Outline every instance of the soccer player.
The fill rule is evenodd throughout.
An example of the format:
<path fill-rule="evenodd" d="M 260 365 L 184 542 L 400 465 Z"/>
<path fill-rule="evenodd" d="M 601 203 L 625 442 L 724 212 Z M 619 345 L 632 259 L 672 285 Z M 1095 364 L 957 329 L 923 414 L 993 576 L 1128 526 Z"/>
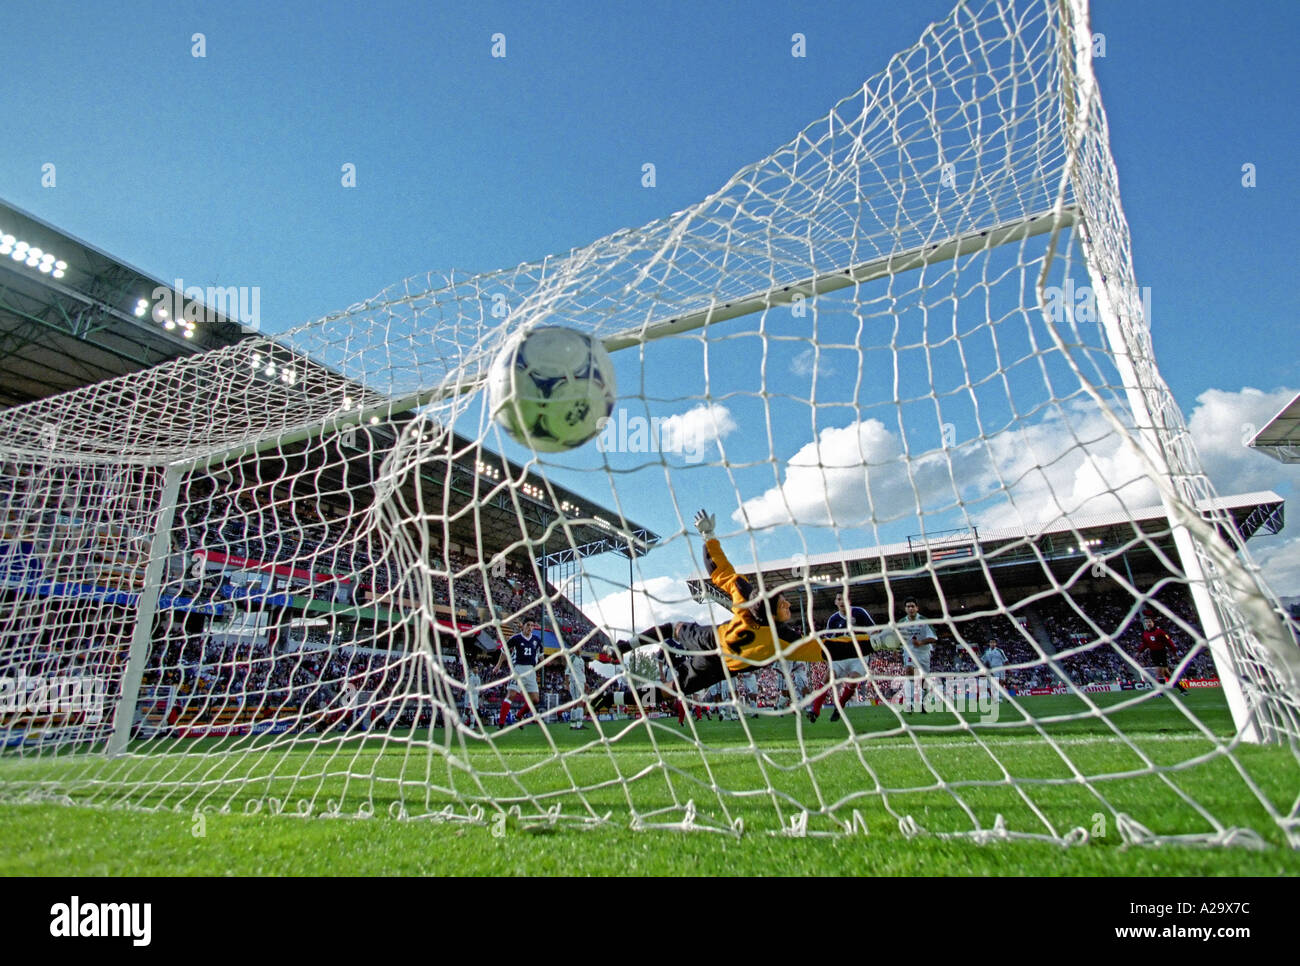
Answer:
<path fill-rule="evenodd" d="M 1172 682 L 1169 667 L 1169 657 L 1175 647 L 1171 638 L 1163 629 L 1156 627 L 1153 619 L 1149 614 L 1142 617 L 1143 631 L 1141 636 L 1142 642 L 1138 650 L 1140 656 L 1144 651 L 1148 653 L 1152 669 L 1158 676 L 1158 683 L 1167 687 Z M 1189 690 L 1185 682 L 1178 680 L 1177 687 L 1184 694 Z"/>
<path fill-rule="evenodd" d="M 841 713 L 869 673 L 865 659 L 854 656 L 833 662 L 831 666 L 830 682 L 827 688 L 819 693 L 809 713 L 810 722 L 815 723 L 818 719 L 823 705 L 828 697 L 835 697 L 835 688 L 838 681 L 847 682 L 835 700 L 835 709 L 830 720 L 834 722 L 840 720 Z M 827 620 L 825 630 L 829 632 L 869 628 L 874 623 L 868 612 L 862 607 L 850 606 L 844 592 L 838 592 L 834 599 L 836 610 Z"/>
<path fill-rule="evenodd" d="M 676 687 L 676 673 L 671 654 L 673 648 L 678 647 L 677 642 L 670 638 L 661 645 L 657 658 L 660 676 L 659 690 L 665 695 L 665 699 L 672 702 L 679 726 L 684 726 L 687 713 L 686 703 L 687 695 Z M 703 717 L 703 709 L 697 703 L 694 708 L 694 717 L 697 722 Z"/>
<path fill-rule="evenodd" d="M 509 689 L 501 705 L 497 723 L 498 728 L 504 727 L 513 699 L 523 700 L 524 695 L 528 697 L 529 705 L 535 714 L 539 705 L 539 691 L 535 666 L 540 662 L 543 652 L 542 637 L 537 622 L 530 618 L 524 618 L 520 632 L 512 636 L 502 648 L 493 672 L 499 671 L 509 658 L 516 686 Z"/>
<path fill-rule="evenodd" d="M 1003 684 L 1005 677 L 1005 666 L 1008 658 L 995 641 L 990 640 L 986 644 L 981 660 L 988 672 L 992 694 L 991 697 L 994 702 L 1000 702 L 1003 691 Z"/>
<path fill-rule="evenodd" d="M 571 730 L 585 730 L 584 715 L 586 684 L 586 663 L 581 654 L 581 644 L 566 652 L 568 664 L 568 675 L 571 699 L 578 703 L 570 712 L 569 718 Z"/>
<path fill-rule="evenodd" d="M 797 705 L 801 705 L 809 692 L 809 664 L 805 662 L 795 662 L 791 667 L 791 678 L 795 693 L 794 697 Z"/>
<path fill-rule="evenodd" d="M 339 718 L 340 722 L 340 730 L 346 730 L 350 726 L 355 726 L 360 719 L 358 708 L 360 693 L 354 681 L 350 678 L 345 681 L 340 693 L 341 702 L 343 711 Z"/>
<path fill-rule="evenodd" d="M 654 664 L 657 671 L 658 681 L 648 682 L 643 694 L 642 703 L 647 706 L 671 703 L 677 717 L 679 726 L 684 726 L 687 713 L 686 700 L 689 695 L 681 690 L 677 682 L 676 668 L 673 657 L 674 648 L 680 650 L 678 643 L 670 637 L 658 644 L 654 657 Z M 698 721 L 707 715 L 712 720 L 712 714 L 696 702 L 693 709 L 694 717 Z"/>
<path fill-rule="evenodd" d="M 711 582 L 733 599 L 733 618 L 716 627 L 688 622 L 666 623 L 642 632 L 631 641 L 618 641 L 614 646 L 614 657 L 640 646 L 674 640 L 677 645 L 668 650 L 681 694 L 692 694 L 704 690 L 732 675 L 744 674 L 774 662 L 780 653 L 790 662 L 824 660 L 826 654 L 833 660 L 870 653 L 873 649 L 866 634 L 837 636 L 807 635 L 790 621 L 792 609 L 782 593 L 772 598 L 756 594 L 747 580 L 736 573 L 714 535 L 715 517 L 700 509 L 693 520 L 705 543 L 705 563 Z"/>
<path fill-rule="evenodd" d="M 904 601 L 905 617 L 898 622 L 898 631 L 903 640 L 904 666 L 907 677 L 904 683 L 904 709 L 925 711 L 923 699 L 915 693 L 920 689 L 916 680 L 919 675 L 923 681 L 930 671 L 932 647 L 939 639 L 933 629 L 920 615 L 916 598 L 909 597 Z"/>
<path fill-rule="evenodd" d="M 472 663 L 467 666 L 465 698 L 466 704 L 466 725 L 473 726 L 478 722 L 479 692 L 481 685 L 481 680 L 476 668 Z"/>

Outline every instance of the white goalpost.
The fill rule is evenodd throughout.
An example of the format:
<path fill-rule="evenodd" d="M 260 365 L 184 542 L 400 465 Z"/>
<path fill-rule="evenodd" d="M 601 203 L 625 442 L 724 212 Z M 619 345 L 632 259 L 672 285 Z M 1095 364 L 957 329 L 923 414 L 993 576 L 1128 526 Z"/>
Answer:
<path fill-rule="evenodd" d="M 418 276 L 347 312 L 0 413 L 0 680 L 13 681 L 0 708 L 0 800 L 477 822 L 511 812 L 526 822 L 811 835 L 894 827 L 902 834 L 1081 843 L 1103 822 L 1127 843 L 1299 845 L 1300 656 L 1295 637 L 1203 471 L 1180 412 L 1155 365 L 1096 78 L 1086 0 L 965 1 L 823 117 L 687 210 L 560 255 L 484 276 Z M 589 332 L 615 356 L 622 423 L 655 427 L 654 439 L 614 438 L 560 455 L 528 451 L 493 423 L 484 400 L 487 372 L 511 334 L 540 323 Z M 690 520 L 701 504 L 716 515 L 720 551 L 770 606 L 783 594 L 803 641 L 820 639 L 836 593 L 871 615 L 859 673 L 807 667 L 780 652 L 756 662 L 713 641 L 719 680 L 689 695 L 641 655 L 611 661 L 619 640 L 665 622 L 723 623 L 735 602 L 700 566 L 702 542 Z M 924 674 L 904 669 L 906 599 L 938 639 Z M 499 649 L 528 619 L 540 623 L 545 654 L 533 672 Z M 1167 673 L 1148 661 L 1147 617 L 1170 636 Z M 910 690 L 935 697 L 933 718 L 908 712 Z M 826 699 L 838 720 L 810 722 Z"/>

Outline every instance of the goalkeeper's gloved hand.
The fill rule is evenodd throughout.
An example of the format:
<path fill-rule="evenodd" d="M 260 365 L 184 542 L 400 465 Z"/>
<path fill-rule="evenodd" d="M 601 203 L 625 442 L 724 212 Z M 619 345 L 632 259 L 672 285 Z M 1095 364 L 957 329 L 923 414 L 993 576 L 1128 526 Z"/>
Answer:
<path fill-rule="evenodd" d="M 694 518 L 694 523 L 698 531 L 706 540 L 714 536 L 716 520 L 715 516 L 707 513 L 704 509 L 700 509 L 696 514 Z"/>

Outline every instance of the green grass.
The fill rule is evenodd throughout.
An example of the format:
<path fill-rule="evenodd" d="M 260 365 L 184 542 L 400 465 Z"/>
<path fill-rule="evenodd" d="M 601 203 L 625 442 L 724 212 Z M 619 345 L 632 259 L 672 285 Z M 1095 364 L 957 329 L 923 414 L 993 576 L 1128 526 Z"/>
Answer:
<path fill-rule="evenodd" d="M 380 739 L 273 737 L 147 743 L 122 759 L 85 756 L 0 757 L 0 790 L 12 800 L 46 794 L 93 807 L 48 803 L 5 805 L 0 830 L 0 873 L 92 875 L 372 874 L 927 874 L 1215 875 L 1300 873 L 1300 853 L 1290 848 L 1268 808 L 1286 815 L 1300 790 L 1300 765 L 1289 747 L 1224 747 L 1204 733 L 1229 735 L 1232 724 L 1218 692 L 1205 691 L 1178 702 L 1123 694 L 1095 696 L 1100 713 L 1075 718 L 1086 706 L 1070 696 L 1029 699 L 1036 726 L 1005 709 L 994 724 L 942 714 L 908 718 L 906 731 L 891 708 L 856 708 L 845 723 L 797 721 L 788 716 L 698 725 L 699 746 L 673 721 L 603 723 L 606 744 L 563 726 L 494 733 L 490 744 L 433 731 Z M 1253 829 L 1269 848 L 1124 847 L 1115 816 L 1122 813 L 1161 835 L 1208 833 L 1219 827 Z M 1087 843 L 1071 847 L 1036 841 L 975 842 L 958 834 L 992 830 L 999 821 L 1012 831 L 1061 837 L 1087 829 Z M 630 829 L 633 809 L 645 824 L 681 824 L 691 803 L 697 826 L 728 830 L 743 825 L 744 834 Z M 831 832 L 857 820 L 855 834 L 793 836 L 785 833 L 807 810 L 806 832 Z M 925 831 L 910 837 L 899 829 L 903 817 Z M 565 817 L 551 824 L 545 810 L 559 805 Z M 584 818 L 600 824 L 584 830 L 570 820 Z"/>

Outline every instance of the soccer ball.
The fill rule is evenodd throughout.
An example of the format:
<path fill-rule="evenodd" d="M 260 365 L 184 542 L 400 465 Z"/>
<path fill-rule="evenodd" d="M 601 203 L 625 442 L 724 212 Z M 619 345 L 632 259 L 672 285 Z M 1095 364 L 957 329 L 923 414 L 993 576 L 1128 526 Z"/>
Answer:
<path fill-rule="evenodd" d="M 888 627 L 877 633 L 872 639 L 873 645 L 877 650 L 896 651 L 903 649 L 903 640 L 896 628 Z"/>
<path fill-rule="evenodd" d="M 576 448 L 596 436 L 612 411 L 617 392 L 612 361 L 600 341 L 585 333 L 561 326 L 540 326 L 524 330 L 512 336 L 496 358 L 489 373 L 489 401 L 493 418 L 518 442 L 537 451 L 556 452 Z"/>

